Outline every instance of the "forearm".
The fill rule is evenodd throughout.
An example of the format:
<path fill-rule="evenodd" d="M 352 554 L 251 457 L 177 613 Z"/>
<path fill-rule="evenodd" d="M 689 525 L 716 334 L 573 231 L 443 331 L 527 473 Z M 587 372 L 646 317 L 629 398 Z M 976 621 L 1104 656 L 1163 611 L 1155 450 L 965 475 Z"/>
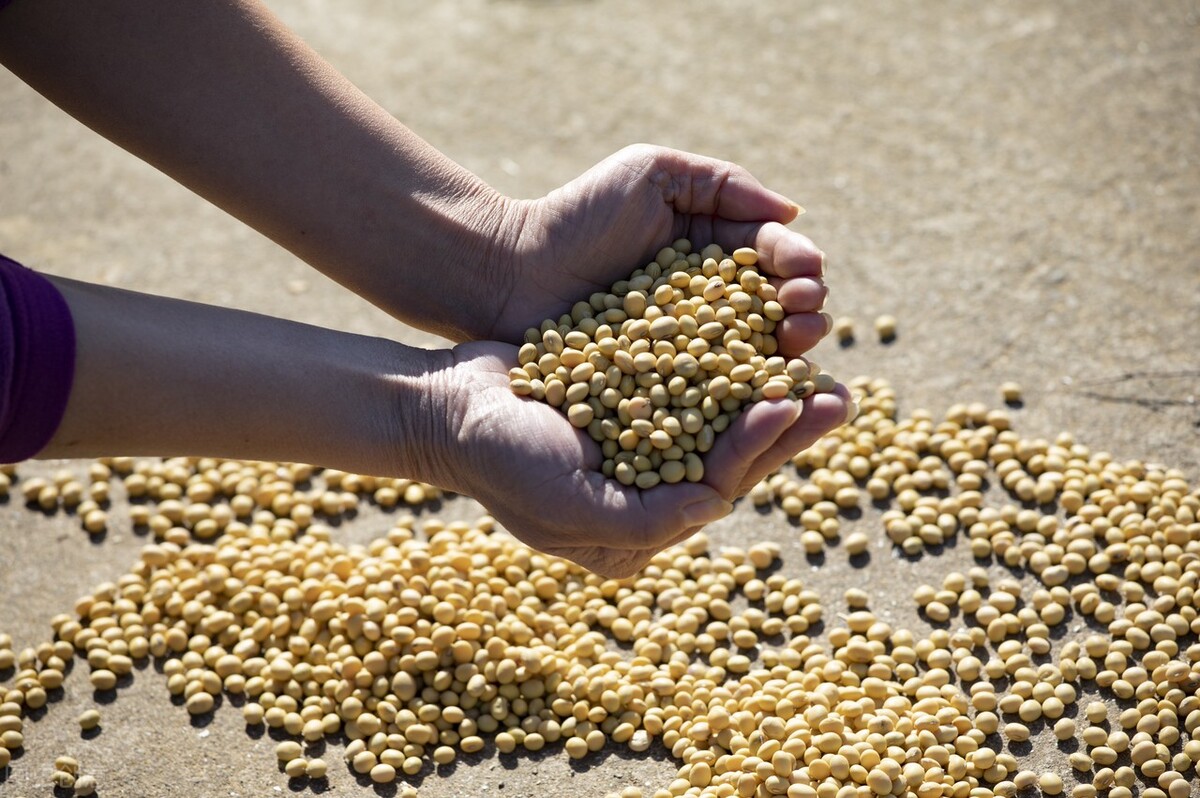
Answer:
<path fill-rule="evenodd" d="M 42 457 L 86 457 L 106 455 L 187 455 L 313 463 L 362 473 L 422 478 L 429 377 L 440 354 L 408 348 L 385 340 L 353 335 L 249 313 L 137 293 L 52 277 L 68 304 L 75 324 L 77 348 L 74 382 L 63 420 Z"/>
<path fill-rule="evenodd" d="M 405 321 L 459 339 L 476 334 L 462 308 L 473 302 L 472 291 L 489 297 L 488 275 L 476 272 L 498 224 L 503 200 L 480 180 L 438 152 L 361 93 L 255 0 L 191 3 L 126 0 L 120 3 L 80 3 L 63 0 L 19 0 L 0 14 L 0 62 L 76 118 L 275 240 L 308 262 Z"/>

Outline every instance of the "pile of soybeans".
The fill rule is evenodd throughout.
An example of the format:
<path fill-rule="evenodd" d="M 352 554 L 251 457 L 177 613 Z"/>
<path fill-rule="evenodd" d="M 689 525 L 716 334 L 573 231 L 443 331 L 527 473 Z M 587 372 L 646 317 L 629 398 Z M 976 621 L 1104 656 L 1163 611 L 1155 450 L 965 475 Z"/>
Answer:
<path fill-rule="evenodd" d="M 107 461 L 93 465 L 87 495 L 107 494 L 111 479 L 139 498 L 130 508 L 135 529 L 152 539 L 128 574 L 80 599 L 73 614 L 53 618 L 54 640 L 15 654 L 0 635 L 0 729 L 0 769 L 38 726 L 26 717 L 52 699 L 72 658 L 85 660 L 94 688 L 106 692 L 131 672 L 154 679 L 150 661 L 161 665 L 167 691 L 194 714 L 208 714 L 221 693 L 244 697 L 244 722 L 287 732 L 276 753 L 287 776 L 318 781 L 336 766 L 385 784 L 424 775 L 464 754 L 550 750 L 578 760 L 607 747 L 669 750 L 678 774 L 652 795 L 829 798 L 1049 795 L 1178 798 L 1193 794 L 1200 753 L 1200 493 L 1174 469 L 1117 460 L 1064 434 L 1052 441 L 1022 438 L 1005 411 L 956 405 L 939 421 L 923 411 L 897 418 L 895 392 L 880 380 L 851 382 L 862 412 L 756 488 L 750 500 L 794 519 L 802 548 L 809 553 L 933 557 L 957 538 L 976 564 L 914 591 L 924 631 L 899 628 L 873 611 L 870 590 L 818 596 L 774 541 L 720 549 L 702 534 L 661 553 L 634 578 L 613 581 L 528 549 L 483 518 L 471 525 L 403 514 L 369 546 L 345 545 L 331 524 L 364 499 L 388 507 L 432 495 L 426 487 L 289 465 L 203 460 Z M 0 485 L 46 507 L 54 481 L 20 480 L 10 467 Z M 345 740 L 345 764 L 326 764 L 310 747 L 328 738 Z M 841 535 L 849 513 L 876 518 L 883 508 L 878 530 Z M 1030 744 L 1041 741 L 1040 768 L 1028 769 Z"/>
<path fill-rule="evenodd" d="M 691 241 L 681 238 L 658 252 L 654 260 L 605 291 L 575 304 L 571 312 L 527 331 L 510 378 L 513 391 L 561 409 L 575 427 L 583 429 L 602 447 L 604 476 L 647 490 L 660 483 L 699 482 L 705 473 L 702 457 L 747 404 L 764 399 L 798 399 L 833 390 L 837 382 L 803 357 L 787 360 L 776 354 L 775 326 L 786 315 L 775 288 L 757 268 L 758 251 L 741 247 L 728 256 L 714 243 L 695 253 Z"/>

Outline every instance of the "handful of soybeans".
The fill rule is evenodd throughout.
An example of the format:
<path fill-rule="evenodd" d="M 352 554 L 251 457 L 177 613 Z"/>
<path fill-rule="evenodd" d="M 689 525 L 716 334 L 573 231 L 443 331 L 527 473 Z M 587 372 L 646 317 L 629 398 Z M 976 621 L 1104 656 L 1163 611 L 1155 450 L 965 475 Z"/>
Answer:
<path fill-rule="evenodd" d="M 705 473 L 702 456 L 748 404 L 763 399 L 802 399 L 814 393 L 833 391 L 836 382 L 811 361 L 778 357 L 774 329 L 786 312 L 777 300 L 776 289 L 756 267 L 760 256 L 753 248 L 741 248 L 728 255 L 714 243 L 697 252 L 685 238 L 659 250 L 654 260 L 610 288 L 575 304 L 570 313 L 527 331 L 510 376 L 513 393 L 546 402 L 563 411 L 574 426 L 584 430 L 603 447 L 603 475 L 646 490 L 662 482 L 700 481 Z"/>

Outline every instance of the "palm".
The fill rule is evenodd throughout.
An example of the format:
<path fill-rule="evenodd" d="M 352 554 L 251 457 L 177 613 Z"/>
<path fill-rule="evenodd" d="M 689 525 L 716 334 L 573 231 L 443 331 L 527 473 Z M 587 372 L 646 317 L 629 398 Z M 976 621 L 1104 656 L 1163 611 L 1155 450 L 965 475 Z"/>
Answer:
<path fill-rule="evenodd" d="M 471 454 L 467 468 L 459 468 L 454 486 L 483 503 L 505 527 L 536 549 L 568 558 L 611 573 L 626 573 L 642 562 L 661 536 L 673 530 L 659 528 L 676 520 L 663 514 L 670 507 L 711 497 L 713 491 L 700 485 L 671 486 L 649 502 L 642 501 L 646 494 L 604 478 L 598 471 L 602 456 L 597 444 L 570 424 L 562 413 L 546 404 L 517 397 L 509 389 L 507 371 L 516 358 L 515 347 L 493 341 L 461 345 L 454 350 L 456 384 L 465 400 L 457 419 L 456 448 Z M 641 527 L 631 530 L 605 530 L 605 525 L 632 512 L 644 515 Z M 596 541 L 608 541 L 613 545 L 598 545 Z"/>
<path fill-rule="evenodd" d="M 529 487 L 555 488 L 560 480 L 569 479 L 581 469 L 596 468 L 600 454 L 595 444 L 577 431 L 562 414 L 547 404 L 523 400 L 512 393 L 507 375 L 508 366 L 516 361 L 515 347 L 490 341 L 459 346 L 455 351 L 457 366 L 468 373 L 476 398 L 469 405 L 460 425 L 459 442 L 474 455 L 478 467 L 491 473 L 495 494 L 509 493 L 518 484 Z M 514 462 L 521 463 L 519 472 L 512 467 Z"/>

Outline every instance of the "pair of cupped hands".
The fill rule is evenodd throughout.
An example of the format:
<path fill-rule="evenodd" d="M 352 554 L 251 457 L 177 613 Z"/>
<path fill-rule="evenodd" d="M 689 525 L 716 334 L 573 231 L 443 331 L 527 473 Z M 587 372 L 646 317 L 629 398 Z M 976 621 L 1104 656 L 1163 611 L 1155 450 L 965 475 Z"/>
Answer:
<path fill-rule="evenodd" d="M 823 253 L 806 237 L 784 227 L 800 213 L 798 205 L 767 189 L 742 168 L 729 163 L 664 148 L 636 144 L 609 157 L 573 181 L 536 201 L 501 200 L 487 213 L 497 222 L 486 309 L 463 307 L 472 317 L 446 326 L 446 319 L 430 320 L 429 328 L 480 331 L 467 337 L 489 338 L 461 343 L 446 352 L 430 400 L 445 427 L 420 470 L 442 486 L 478 499 L 502 525 L 531 547 L 575 561 L 604 576 L 626 577 L 640 569 L 654 554 L 730 513 L 733 501 L 847 418 L 851 402 L 845 386 L 798 402 L 776 400 L 753 403 L 717 440 L 705 457 L 705 477 L 701 483 L 661 484 L 647 491 L 625 486 L 600 474 L 601 448 L 555 408 L 510 392 L 508 370 L 516 364 L 517 346 L 526 330 L 570 310 L 571 304 L 608 287 L 648 261 L 658 249 L 683 236 L 699 246 L 714 242 L 726 249 L 754 246 L 787 314 L 776 330 L 781 355 L 799 358 L 829 332 L 829 316 L 821 313 L 826 297 Z"/>

